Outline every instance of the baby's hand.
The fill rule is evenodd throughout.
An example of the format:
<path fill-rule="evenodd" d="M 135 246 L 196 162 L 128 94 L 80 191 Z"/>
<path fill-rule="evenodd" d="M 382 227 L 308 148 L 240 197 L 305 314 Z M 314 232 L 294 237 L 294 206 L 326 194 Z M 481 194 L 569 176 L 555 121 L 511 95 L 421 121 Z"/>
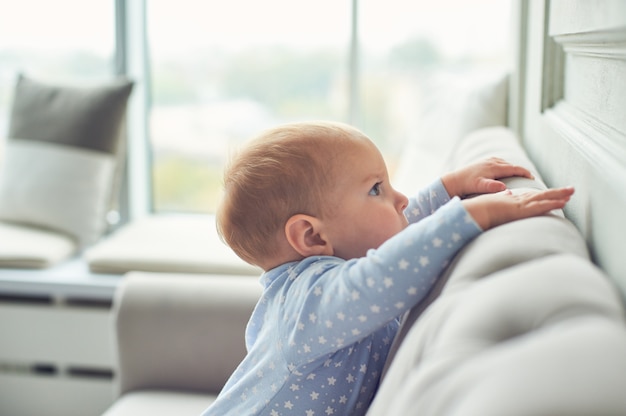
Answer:
<path fill-rule="evenodd" d="M 513 195 L 510 190 L 492 194 L 481 195 L 474 198 L 463 200 L 462 202 L 465 208 L 483 230 L 487 230 L 499 225 L 516 220 L 545 214 L 555 209 L 559 209 L 563 208 L 574 192 L 574 187 L 565 187 L 567 188 L 550 189 L 542 191 L 532 191 L 517 195 Z"/>
<path fill-rule="evenodd" d="M 442 182 L 447 191 L 450 196 L 458 196 L 462 198 L 468 195 L 474 194 L 493 193 L 506 190 L 506 185 L 496 179 L 507 177 L 516 176 L 520 176 L 534 179 L 533 175 L 526 169 L 520 166 L 513 165 L 502 159 L 494 157 L 459 169 L 442 176 Z"/>

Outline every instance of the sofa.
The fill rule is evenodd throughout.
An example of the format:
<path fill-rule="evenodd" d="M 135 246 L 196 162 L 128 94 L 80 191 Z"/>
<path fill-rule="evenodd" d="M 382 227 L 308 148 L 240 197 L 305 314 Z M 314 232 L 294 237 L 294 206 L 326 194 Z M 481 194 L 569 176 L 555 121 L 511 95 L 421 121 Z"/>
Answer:
<path fill-rule="evenodd" d="M 408 313 L 394 344 L 380 388 L 367 415 L 385 415 L 626 415 L 626 400 L 622 386 L 626 385 L 626 328 L 624 324 L 624 310 L 619 292 L 606 275 L 591 263 L 585 242 L 575 227 L 559 211 L 546 216 L 527 219 L 499 226 L 482 234 L 460 252 L 446 270 L 437 287 L 426 300 Z M 546 188 L 510 129 L 490 128 L 474 132 L 463 139 L 450 159 L 452 167 L 476 160 L 488 155 L 497 155 L 531 168 L 537 179 L 512 178 L 505 181 L 514 192 Z"/>
<path fill-rule="evenodd" d="M 108 416 L 165 415 L 199 415 L 214 399 L 233 370 L 245 354 L 244 331 L 248 319 L 262 291 L 257 279 L 249 276 L 223 275 L 200 275 L 173 273 L 132 272 L 127 275 L 117 292 L 114 304 L 114 325 L 117 336 L 118 386 L 118 399 L 103 415 Z"/>
<path fill-rule="evenodd" d="M 494 228 L 480 235 L 455 257 L 429 296 L 405 315 L 369 415 L 617 415 L 626 415 L 626 396 L 622 391 L 626 381 L 626 330 L 623 305 L 618 291 L 604 273 L 592 263 L 585 242 L 576 229 L 560 210 L 541 217 L 526 219 Z M 244 355 L 243 338 L 246 322 L 260 292 L 260 285 L 255 277 L 132 272 L 127 275 L 115 298 L 120 397 L 104 415 L 160 414 L 197 415 L 219 394 L 219 388 Z M 508 178 L 504 180 L 515 193 L 546 187 L 512 130 L 502 126 L 481 128 L 467 134 L 456 142 L 453 150 L 441 155 L 440 166 L 449 169 L 491 156 L 498 156 L 530 168 L 536 179 Z"/>

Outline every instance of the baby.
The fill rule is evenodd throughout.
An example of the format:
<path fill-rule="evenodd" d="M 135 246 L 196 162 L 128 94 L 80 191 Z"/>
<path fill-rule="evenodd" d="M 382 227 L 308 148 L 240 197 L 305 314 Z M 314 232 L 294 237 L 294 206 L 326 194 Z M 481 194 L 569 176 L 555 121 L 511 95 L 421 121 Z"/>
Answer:
<path fill-rule="evenodd" d="M 245 415 L 302 415 L 306 416 L 365 415 L 376 391 L 383 367 L 402 315 L 425 298 L 453 256 L 482 231 L 513 220 L 544 214 L 564 206 L 575 190 L 566 187 L 514 196 L 498 178 L 513 176 L 533 177 L 528 170 L 494 158 L 448 173 L 410 199 L 392 188 L 384 161 L 376 146 L 360 131 L 344 124 L 321 122 L 285 124 L 262 134 L 234 158 L 225 174 L 225 193 L 217 215 L 219 234 L 241 258 L 265 270 L 260 279 L 264 292 L 251 317 L 246 332 L 247 355 L 228 381 L 216 401 L 204 412 L 204 416 Z M 470 194 L 484 194 L 468 199 L 461 199 Z"/>

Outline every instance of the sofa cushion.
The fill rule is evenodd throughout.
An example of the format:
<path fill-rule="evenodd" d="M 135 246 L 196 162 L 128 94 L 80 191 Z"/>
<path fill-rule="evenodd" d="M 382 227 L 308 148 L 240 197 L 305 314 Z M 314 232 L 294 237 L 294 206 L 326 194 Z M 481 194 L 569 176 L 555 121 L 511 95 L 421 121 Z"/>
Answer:
<path fill-rule="evenodd" d="M 132 82 L 124 79 L 102 85 L 77 87 L 48 85 L 20 75 L 16 85 L 5 151 L 5 160 L 0 177 L 0 220 L 52 229 L 71 235 L 83 247 L 95 241 L 105 230 L 105 217 L 117 192 L 115 188 L 118 169 L 118 157 L 122 148 L 120 140 L 127 101 L 132 88 Z"/>
<path fill-rule="evenodd" d="M 239 274 L 260 275 L 262 270 L 250 265 L 242 260 L 226 245 L 222 242 L 217 234 L 214 217 L 202 215 L 171 215 L 146 216 L 121 228 L 111 235 L 86 251 L 85 257 L 91 271 L 99 273 L 124 273 L 131 271 L 186 273 Z"/>
<path fill-rule="evenodd" d="M 151 390 L 143 390 L 127 393 L 116 401 L 102 416 L 139 416 L 143 415 L 158 416 L 198 416 L 215 400 L 216 396 L 211 395 L 182 392 Z"/>
<path fill-rule="evenodd" d="M 495 273 L 471 283 L 470 273 L 449 278 L 465 282 L 455 290 L 444 294 L 426 310 L 407 335 L 386 376 L 368 415 L 372 416 L 393 414 L 412 415 L 532 415 L 536 414 L 581 415 L 595 414 L 618 415 L 626 412 L 626 399 L 621 388 L 626 382 L 626 332 L 619 297 L 605 275 L 584 258 L 569 254 L 561 254 L 526 262 Z"/>
<path fill-rule="evenodd" d="M 71 256 L 77 249 L 76 241 L 67 235 L 48 230 L 31 227 L 25 227 L 0 221 L 0 266 L 5 267 L 34 268 L 47 268 L 60 261 Z"/>
<path fill-rule="evenodd" d="M 145 390 L 181 390 L 217 394 L 245 355 L 245 328 L 252 312 L 262 293 L 262 288 L 256 277 L 246 276 L 178 274 L 133 272 L 126 275 L 118 289 L 114 301 L 114 309 L 118 350 L 119 376 L 119 388 L 121 393 Z"/>
<path fill-rule="evenodd" d="M 516 180 L 514 188 L 524 188 L 528 187 L 538 189 L 545 189 L 546 187 L 541 176 L 533 162 L 532 162 L 523 148 L 517 135 L 508 128 L 501 126 L 494 126 L 475 130 L 467 134 L 463 139 L 459 141 L 456 147 L 451 151 L 446 170 L 451 170 L 494 156 L 507 160 L 511 163 L 520 165 L 525 167 L 531 171 L 535 177 L 534 180 L 523 178 L 509 178 L 512 180 Z"/>
<path fill-rule="evenodd" d="M 496 227 L 482 234 L 458 253 L 439 280 L 438 285 L 423 302 L 409 312 L 393 345 L 381 385 L 368 416 L 393 414 L 412 415 L 517 415 L 554 414 L 582 415 L 595 414 L 611 415 L 626 414 L 626 397 L 620 391 L 626 380 L 626 331 L 623 308 L 617 291 L 603 273 L 591 263 L 585 242 L 579 232 L 559 211 L 555 214 L 521 220 Z M 516 192 L 546 188 L 513 133 L 504 128 L 489 128 L 470 133 L 461 141 L 450 159 L 452 168 L 493 156 L 499 156 L 535 171 L 536 179 L 513 178 L 504 180 Z"/>

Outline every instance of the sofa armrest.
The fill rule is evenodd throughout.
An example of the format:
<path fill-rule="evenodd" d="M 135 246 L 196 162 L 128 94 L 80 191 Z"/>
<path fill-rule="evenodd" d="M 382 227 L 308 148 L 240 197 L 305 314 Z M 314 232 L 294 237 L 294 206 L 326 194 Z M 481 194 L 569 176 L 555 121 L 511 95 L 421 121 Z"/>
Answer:
<path fill-rule="evenodd" d="M 261 292 L 261 286 L 255 277 L 243 276 L 169 274 L 133 272 L 126 275 L 116 294 L 114 302 L 114 310 L 119 370 L 120 394 L 133 390 L 160 389 L 183 391 L 193 391 L 216 394 L 245 355 L 245 327 Z"/>

